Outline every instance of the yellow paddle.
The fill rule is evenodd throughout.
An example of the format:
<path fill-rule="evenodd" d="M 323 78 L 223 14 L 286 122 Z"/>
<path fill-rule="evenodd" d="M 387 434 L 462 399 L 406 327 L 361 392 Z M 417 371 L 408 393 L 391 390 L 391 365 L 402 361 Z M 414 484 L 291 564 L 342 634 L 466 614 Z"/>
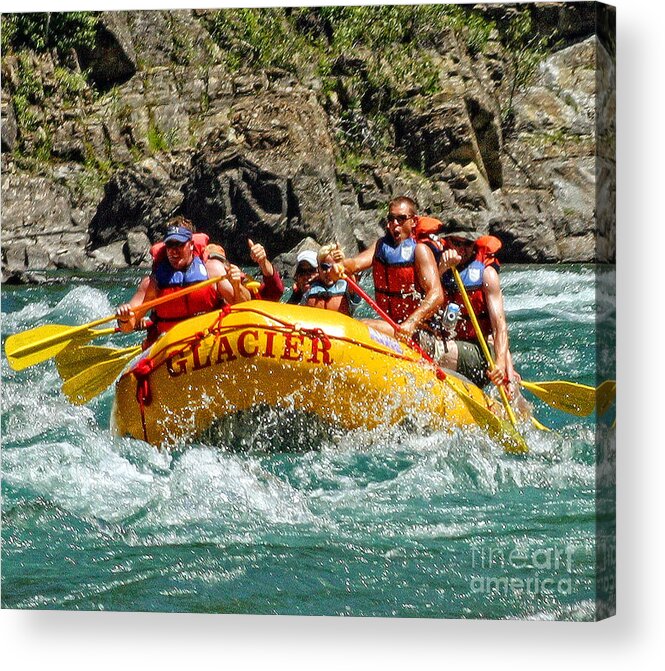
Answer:
<path fill-rule="evenodd" d="M 81 373 L 88 368 L 112 360 L 117 360 L 121 358 L 128 361 L 142 351 L 141 345 L 119 349 L 110 347 L 92 346 L 69 347 L 55 357 L 55 361 L 58 372 L 60 376 L 63 380 L 67 380 Z"/>
<path fill-rule="evenodd" d="M 74 327 L 55 324 L 49 324 L 9 336 L 5 344 L 5 351 L 10 367 L 16 370 L 21 370 L 56 356 L 73 342 L 82 345 L 92 339 L 115 333 L 116 328 L 94 330 L 90 327 L 100 322 L 93 322 L 82 327 Z"/>
<path fill-rule="evenodd" d="M 530 419 L 531 423 L 533 424 L 535 428 L 542 431 L 551 432 L 551 429 L 544 425 L 540 422 L 532 415 L 531 414 Z"/>
<path fill-rule="evenodd" d="M 67 348 L 56 357 L 56 366 L 61 377 L 64 381 L 62 391 L 73 404 L 85 404 L 111 386 L 128 362 L 142 351 L 141 345 L 119 349 L 110 347 L 89 346 Z M 260 286 L 258 282 L 252 281 L 244 284 L 256 294 Z"/>
<path fill-rule="evenodd" d="M 466 391 L 462 383 L 452 375 L 448 375 L 444 373 L 444 380 L 454 392 L 460 396 L 475 421 L 497 442 L 502 445 L 507 453 L 520 454 L 527 452 L 528 448 L 520 434 L 505 420 L 496 416 L 488 409 L 471 397 Z M 395 321 L 384 311 L 375 302 L 350 276 L 344 276 L 347 282 L 354 292 L 363 298 L 375 311 L 381 317 L 397 332 L 399 327 Z M 426 360 L 436 366 L 438 370 L 443 371 L 430 356 L 414 341 L 410 340 L 408 344 Z"/>
<path fill-rule="evenodd" d="M 523 380 L 519 384 L 552 407 L 576 416 L 583 417 L 590 415 L 593 411 L 596 403 L 596 388 L 585 385 L 566 381 L 527 382 Z"/>
<path fill-rule="evenodd" d="M 457 284 L 469 317 L 476 333 L 477 338 L 490 369 L 494 369 L 495 365 L 493 359 L 481 330 L 476 316 L 467 293 L 460 276 L 456 267 L 451 268 L 453 276 Z M 511 424 L 520 440 L 517 452 L 528 452 L 528 446 L 524 440 L 518 432 L 516 416 L 509 402 L 504 385 L 499 385 L 498 388 L 501 399 Z"/>
<path fill-rule="evenodd" d="M 96 326 L 115 320 L 115 314 L 80 326 L 69 326 L 53 324 L 49 324 L 9 336 L 5 344 L 5 352 L 10 366 L 15 370 L 21 370 L 56 356 L 72 343 L 82 344 L 94 338 L 114 332 L 116 329 L 95 331 L 90 330 Z M 221 278 L 215 277 L 199 283 L 193 284 L 178 291 L 142 304 L 135 310 L 144 314 L 154 307 L 181 297 L 205 286 L 219 282 Z"/>
<path fill-rule="evenodd" d="M 125 367 L 129 360 L 140 353 L 141 347 L 117 351 L 125 354 L 103 360 L 86 368 L 77 374 L 65 380 L 62 386 L 62 391 L 73 404 L 78 405 L 85 404 L 108 388 L 115 380 Z"/>
<path fill-rule="evenodd" d="M 255 280 L 251 279 L 242 283 L 255 297 L 258 296 L 259 290 L 261 286 L 261 283 Z"/>
<path fill-rule="evenodd" d="M 597 416 L 600 417 L 604 415 L 609 409 L 609 408 L 614 401 L 616 396 L 616 380 L 606 380 L 598 386 L 596 390 L 597 412 Z"/>
<path fill-rule="evenodd" d="M 522 437 L 510 422 L 496 415 L 466 392 L 462 382 L 452 375 L 447 375 L 445 382 L 460 396 L 476 423 L 487 432 L 489 436 L 503 447 L 506 453 L 513 454 L 524 454 L 528 451 L 528 447 Z M 538 422 L 536 427 L 545 430 L 549 430 Z"/>

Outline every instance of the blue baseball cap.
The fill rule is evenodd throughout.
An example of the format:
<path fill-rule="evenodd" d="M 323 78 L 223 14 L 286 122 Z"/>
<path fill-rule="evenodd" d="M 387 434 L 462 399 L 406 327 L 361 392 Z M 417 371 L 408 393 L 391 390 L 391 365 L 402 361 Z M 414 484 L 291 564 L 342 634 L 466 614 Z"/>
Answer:
<path fill-rule="evenodd" d="M 171 241 L 175 241 L 180 243 L 184 243 L 192 240 L 192 231 L 184 227 L 180 226 L 173 226 L 168 228 L 167 229 L 166 234 L 163 240 L 166 244 Z"/>

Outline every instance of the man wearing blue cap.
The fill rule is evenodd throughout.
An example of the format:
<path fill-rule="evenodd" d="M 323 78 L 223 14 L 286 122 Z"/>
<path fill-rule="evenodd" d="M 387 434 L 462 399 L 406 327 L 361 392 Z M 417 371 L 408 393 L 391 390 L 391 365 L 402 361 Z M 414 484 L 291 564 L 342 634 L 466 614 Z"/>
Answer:
<path fill-rule="evenodd" d="M 179 291 L 184 287 L 204 281 L 210 278 L 219 277 L 220 281 L 158 306 L 151 314 L 152 325 L 149 329 L 145 345 L 149 346 L 163 333 L 185 319 L 221 308 L 226 304 L 233 304 L 250 299 L 249 291 L 242 285 L 243 273 L 238 267 L 206 256 L 205 251 L 205 242 L 196 239 L 191 222 L 180 215 L 169 221 L 163 243 L 154 246 L 151 250 L 154 261 L 151 275 L 142 280 L 135 295 L 126 303 L 117 307 L 116 314 L 121 331 L 128 332 L 135 328 L 141 315 L 140 306 L 145 302 Z"/>

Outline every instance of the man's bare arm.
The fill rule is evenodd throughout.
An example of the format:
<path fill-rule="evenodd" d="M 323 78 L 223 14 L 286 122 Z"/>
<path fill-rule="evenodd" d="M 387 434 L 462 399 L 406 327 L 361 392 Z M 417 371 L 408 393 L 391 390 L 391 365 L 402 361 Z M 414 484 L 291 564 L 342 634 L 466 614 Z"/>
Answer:
<path fill-rule="evenodd" d="M 215 285 L 221 297 L 229 304 L 233 304 L 250 300 L 251 294 L 247 288 L 242 284 L 243 273 L 237 266 L 223 262 L 218 259 L 209 259 L 206 263 L 206 267 L 208 271 L 209 277 L 220 277 L 220 282 Z"/>
<path fill-rule="evenodd" d="M 345 258 L 343 261 L 344 268 L 347 273 L 352 275 L 367 269 L 371 267 L 375 253 L 378 240 L 373 243 L 373 244 L 354 257 L 350 258 Z M 333 253 L 333 257 L 336 261 L 338 260 Z"/>
<path fill-rule="evenodd" d="M 143 316 L 138 308 L 144 303 L 152 300 L 157 297 L 157 283 L 152 275 L 143 278 L 140 283 L 135 293 L 128 302 L 119 306 L 116 310 L 116 315 L 119 327 L 122 332 L 129 332 L 135 329 L 139 319 Z"/>
<path fill-rule="evenodd" d="M 502 295 L 498 273 L 491 267 L 486 267 L 483 276 L 483 287 L 491 325 L 495 354 L 495 371 L 490 374 L 490 379 L 496 384 L 502 384 L 505 378 L 512 368 L 509 352 L 509 346 L 507 326 Z"/>
<path fill-rule="evenodd" d="M 444 299 L 443 291 L 439 277 L 437 265 L 431 249 L 427 245 L 417 244 L 415 251 L 415 274 L 417 282 L 425 294 L 419 306 L 400 326 L 400 331 L 404 336 L 411 338 L 416 329 L 425 321 L 434 314 L 442 304 Z"/>

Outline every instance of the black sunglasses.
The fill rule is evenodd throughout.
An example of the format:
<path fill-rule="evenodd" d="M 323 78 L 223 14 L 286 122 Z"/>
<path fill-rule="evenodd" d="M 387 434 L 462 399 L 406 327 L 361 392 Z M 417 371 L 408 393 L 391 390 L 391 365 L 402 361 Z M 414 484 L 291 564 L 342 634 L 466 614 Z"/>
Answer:
<path fill-rule="evenodd" d="M 392 214 L 388 214 L 386 218 L 386 222 L 395 221 L 401 225 L 407 221 L 413 218 L 413 215 L 397 214 L 399 215 Z"/>
<path fill-rule="evenodd" d="M 334 264 L 326 263 L 320 263 L 319 266 L 321 270 L 325 271 L 329 271 L 333 269 L 334 268 Z"/>

